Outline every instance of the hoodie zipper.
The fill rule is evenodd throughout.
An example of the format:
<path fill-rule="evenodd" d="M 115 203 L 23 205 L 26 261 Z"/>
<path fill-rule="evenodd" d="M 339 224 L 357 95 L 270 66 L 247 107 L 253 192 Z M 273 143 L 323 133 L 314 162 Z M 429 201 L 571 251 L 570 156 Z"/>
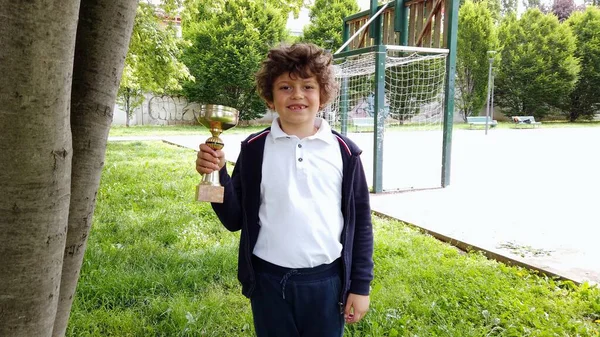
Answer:
<path fill-rule="evenodd" d="M 250 298 L 255 288 L 256 282 L 254 272 L 251 261 L 250 252 L 250 247 L 249 226 L 245 209 L 247 209 L 246 205 L 242 205 L 243 221 L 243 225 L 245 223 L 246 229 L 242 231 L 244 235 L 245 239 L 247 243 L 245 249 L 245 258 L 248 268 L 250 276 L 250 286 L 247 292 Z M 242 188 L 242 195 L 241 202 L 244 203 L 246 202 L 246 190 Z M 244 150 L 247 144 L 242 143 L 240 154 Z M 243 174 L 241 176 L 243 180 L 242 182 L 242 186 L 245 186 L 245 178 Z"/>
<path fill-rule="evenodd" d="M 349 290 L 348 283 L 345 276 L 346 272 L 346 258 L 345 254 L 342 254 L 342 273 L 343 287 L 340 302 L 338 303 L 340 307 L 340 313 L 344 314 L 346 294 Z M 351 170 L 351 176 L 348 182 L 348 196 L 350 196 L 350 190 L 352 187 L 352 182 L 354 181 L 355 171 L 355 155 L 351 154 L 349 159 L 350 161 L 349 166 Z M 350 206 L 349 197 L 347 197 L 345 206 L 346 210 L 346 216 L 344 220 L 345 224 L 342 234 L 342 237 L 345 242 L 346 239 L 346 233 L 349 222 L 347 218 L 350 210 Z M 346 247 L 348 245 L 343 245 Z"/>

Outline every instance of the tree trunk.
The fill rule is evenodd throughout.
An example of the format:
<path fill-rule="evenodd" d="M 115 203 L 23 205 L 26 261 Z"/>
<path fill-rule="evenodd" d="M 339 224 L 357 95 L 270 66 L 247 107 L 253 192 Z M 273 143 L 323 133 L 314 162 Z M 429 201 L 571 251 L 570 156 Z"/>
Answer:
<path fill-rule="evenodd" d="M 0 0 L 0 108 L 0 336 L 51 336 L 58 299 L 64 248 L 66 236 L 70 195 L 72 147 L 69 119 L 73 58 L 79 1 L 37 0 L 24 1 Z"/>
<path fill-rule="evenodd" d="M 64 336 L 66 329 L 91 224 L 103 165 L 108 134 L 112 120 L 114 106 L 135 17 L 138 0 L 82 0 L 80 9 L 76 43 L 71 102 L 71 122 L 73 145 L 72 176 L 67 241 L 65 246 L 60 295 L 54 328 L 53 336 Z"/>
<path fill-rule="evenodd" d="M 126 88 L 128 89 L 125 89 L 125 103 L 126 123 L 126 127 L 129 127 L 130 125 L 131 105 L 130 103 L 131 101 L 130 89 Z"/>

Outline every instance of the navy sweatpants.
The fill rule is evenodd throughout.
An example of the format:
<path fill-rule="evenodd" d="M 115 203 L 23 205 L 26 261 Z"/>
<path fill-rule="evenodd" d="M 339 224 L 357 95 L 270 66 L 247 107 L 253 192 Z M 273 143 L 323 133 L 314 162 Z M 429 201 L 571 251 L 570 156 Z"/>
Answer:
<path fill-rule="evenodd" d="M 339 337 L 343 336 L 344 322 L 343 309 L 340 302 L 341 292 L 341 263 L 339 259 L 330 264 L 311 268 L 290 269 L 278 266 L 253 256 L 253 263 L 255 267 L 257 284 L 251 298 L 251 304 L 257 337 Z"/>

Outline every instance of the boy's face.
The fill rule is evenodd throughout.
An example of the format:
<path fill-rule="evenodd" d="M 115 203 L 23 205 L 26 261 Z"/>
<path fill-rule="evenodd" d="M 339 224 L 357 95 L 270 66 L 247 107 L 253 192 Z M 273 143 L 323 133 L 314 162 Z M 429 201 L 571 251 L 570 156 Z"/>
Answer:
<path fill-rule="evenodd" d="M 273 87 L 273 102 L 268 103 L 269 107 L 278 113 L 282 124 L 296 127 L 314 124 L 314 119 L 320 108 L 320 87 L 315 75 L 308 78 L 302 78 L 295 74 L 284 73 L 275 79 Z"/>

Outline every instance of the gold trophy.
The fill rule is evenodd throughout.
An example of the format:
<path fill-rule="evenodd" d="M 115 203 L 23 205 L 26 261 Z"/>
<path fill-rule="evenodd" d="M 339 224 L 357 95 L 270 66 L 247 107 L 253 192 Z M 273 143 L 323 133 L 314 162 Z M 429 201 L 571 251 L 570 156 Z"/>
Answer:
<path fill-rule="evenodd" d="M 200 124 L 206 127 L 210 130 L 212 137 L 208 138 L 205 143 L 214 150 L 221 150 L 224 146 L 224 142 L 218 137 L 222 132 L 231 128 L 237 125 L 239 113 L 236 109 L 230 107 L 219 105 L 202 105 L 200 115 L 197 119 Z M 216 203 L 223 203 L 224 191 L 224 187 L 220 185 L 218 170 L 211 173 L 202 175 L 202 180 L 196 189 L 196 197 L 197 201 L 211 202 Z"/>

